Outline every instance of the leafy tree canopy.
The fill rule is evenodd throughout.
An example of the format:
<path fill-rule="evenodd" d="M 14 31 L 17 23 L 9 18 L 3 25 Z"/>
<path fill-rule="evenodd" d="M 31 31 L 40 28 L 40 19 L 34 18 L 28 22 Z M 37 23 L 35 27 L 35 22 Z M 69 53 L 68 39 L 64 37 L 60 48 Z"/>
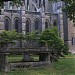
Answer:
<path fill-rule="evenodd" d="M 58 33 L 57 28 L 52 28 L 54 29 L 47 29 L 41 34 L 40 38 L 40 42 L 41 46 L 45 46 L 51 49 L 51 54 L 52 60 L 56 60 L 60 57 L 58 56 L 65 56 L 62 54 L 67 54 L 69 49 L 67 45 L 65 43 L 64 45 L 63 39 L 62 41 L 60 37 L 58 37 Z"/>
<path fill-rule="evenodd" d="M 75 24 L 75 0 L 61 0 L 65 2 L 65 6 L 64 10 L 67 14 L 67 15 L 70 19 L 71 21 L 72 19 Z"/>
<path fill-rule="evenodd" d="M 14 30 L 10 31 L 4 31 L 1 33 L 0 34 L 0 45 L 4 46 L 5 45 L 12 43 L 14 44 L 14 42 L 12 41 L 16 40 L 23 39 L 23 35 L 22 34 L 17 32 Z"/>
<path fill-rule="evenodd" d="M 42 34 L 40 38 L 42 44 L 45 45 L 45 44 L 49 46 L 50 48 L 58 50 L 62 50 L 62 49 L 64 45 L 63 41 L 59 38 L 61 37 L 58 37 L 58 33 L 57 28 L 52 28 L 54 29 L 46 29 Z"/>

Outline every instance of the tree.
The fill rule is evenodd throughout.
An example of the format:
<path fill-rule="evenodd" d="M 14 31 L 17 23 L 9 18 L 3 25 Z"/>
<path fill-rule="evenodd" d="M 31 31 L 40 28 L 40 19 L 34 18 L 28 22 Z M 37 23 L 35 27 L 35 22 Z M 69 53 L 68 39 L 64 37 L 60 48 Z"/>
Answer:
<path fill-rule="evenodd" d="M 68 18 L 70 18 L 71 21 L 72 19 L 75 24 L 75 0 L 61 0 L 65 2 L 65 6 L 64 10 L 67 14 Z"/>
<path fill-rule="evenodd" d="M 58 33 L 57 28 L 52 28 L 54 29 L 47 29 L 41 34 L 40 38 L 40 42 L 41 46 L 46 46 L 51 49 L 51 54 L 52 60 L 56 60 L 60 57 L 58 56 L 64 56 L 62 55 L 64 52 L 68 52 L 66 50 L 66 46 L 65 46 L 63 41 L 62 41 L 60 37 L 58 37 Z"/>
<path fill-rule="evenodd" d="M 4 31 L 1 33 L 0 34 L 0 42 L 1 48 L 9 46 L 7 45 L 11 43 L 13 44 L 15 44 L 14 41 L 14 40 L 23 39 L 23 38 L 21 33 L 17 33 L 17 32 L 13 30 L 14 31 Z"/>

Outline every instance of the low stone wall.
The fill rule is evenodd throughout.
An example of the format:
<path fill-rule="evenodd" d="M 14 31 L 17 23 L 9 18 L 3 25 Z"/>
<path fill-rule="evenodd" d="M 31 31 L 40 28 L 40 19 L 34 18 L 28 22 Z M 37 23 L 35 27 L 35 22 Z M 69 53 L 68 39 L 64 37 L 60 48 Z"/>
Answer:
<path fill-rule="evenodd" d="M 39 61 L 37 62 L 20 62 L 14 63 L 10 63 L 10 70 L 13 70 L 17 68 L 24 68 L 37 67 L 41 67 L 46 66 L 51 64 L 51 62 L 49 61 L 41 61 L 43 62 Z"/>

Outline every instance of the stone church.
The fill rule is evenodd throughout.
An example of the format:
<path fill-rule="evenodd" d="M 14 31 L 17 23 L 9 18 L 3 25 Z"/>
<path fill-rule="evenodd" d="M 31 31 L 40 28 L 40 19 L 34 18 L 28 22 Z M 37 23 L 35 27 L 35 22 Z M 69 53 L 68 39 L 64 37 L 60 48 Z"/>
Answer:
<path fill-rule="evenodd" d="M 51 27 L 56 26 L 58 27 L 58 31 L 61 33 L 58 35 L 72 47 L 72 43 L 74 45 L 75 43 L 74 36 L 71 35 L 75 35 L 70 32 L 72 32 L 69 25 L 70 24 L 68 20 L 67 22 L 67 20 L 62 11 L 61 12 L 61 7 L 63 7 L 63 3 L 60 1 L 56 3 L 57 2 L 51 2 L 48 0 L 23 0 L 21 6 L 19 6 L 16 4 L 17 5 L 13 4 L 13 2 L 12 1 L 4 2 L 4 7 L 1 11 L 0 20 L 0 32 L 2 32 L 4 30 L 16 30 L 17 32 L 21 32 L 25 34 L 29 33 L 27 32 L 32 32 L 37 31 L 37 33 L 39 33 L 45 29 L 48 28 L 53 28 Z M 74 27 L 73 28 L 74 30 Z"/>
<path fill-rule="evenodd" d="M 57 14 L 55 14 L 51 13 L 50 3 L 49 0 L 25 0 L 22 2 L 22 6 L 17 7 L 19 6 L 15 5 L 12 5 L 14 4 L 10 1 L 4 3 L 4 10 L 3 8 L 1 13 L 0 20 L 0 31 L 5 30 L 16 30 L 18 32 L 23 32 L 25 34 L 29 32 L 33 32 L 37 30 L 39 32 L 40 32 L 47 28 L 51 28 L 53 25 L 54 22 L 54 25 L 57 25 L 57 21 L 56 23 L 57 19 Z"/>

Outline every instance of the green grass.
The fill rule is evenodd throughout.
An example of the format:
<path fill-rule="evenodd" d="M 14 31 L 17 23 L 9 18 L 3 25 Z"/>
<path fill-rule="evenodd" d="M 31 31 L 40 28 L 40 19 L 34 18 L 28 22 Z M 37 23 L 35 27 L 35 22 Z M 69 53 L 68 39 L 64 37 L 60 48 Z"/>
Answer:
<path fill-rule="evenodd" d="M 22 55 L 9 55 L 8 57 L 8 61 L 11 62 L 18 61 L 22 61 Z"/>
<path fill-rule="evenodd" d="M 10 62 L 13 62 L 16 61 L 14 62 L 18 61 L 22 61 L 23 55 L 9 55 L 8 58 L 9 63 Z M 38 61 L 39 60 L 39 56 L 37 55 L 32 55 L 31 57 L 34 61 Z"/>
<path fill-rule="evenodd" d="M 75 75 L 75 55 L 69 55 L 64 58 L 60 58 L 59 61 L 60 62 L 54 62 L 53 65 L 47 67 L 41 68 L 36 68 L 22 69 L 17 69 L 13 71 L 12 71 L 9 73 L 0 73 L 0 75 Z"/>

